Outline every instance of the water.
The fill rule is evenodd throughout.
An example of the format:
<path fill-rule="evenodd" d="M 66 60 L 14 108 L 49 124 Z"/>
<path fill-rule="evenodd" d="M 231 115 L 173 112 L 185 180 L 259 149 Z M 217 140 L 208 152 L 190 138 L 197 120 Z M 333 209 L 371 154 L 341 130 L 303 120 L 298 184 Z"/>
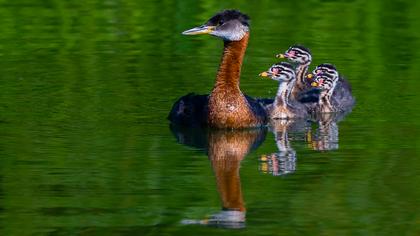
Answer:
<path fill-rule="evenodd" d="M 410 1 L 327 1 L 290 2 L 262 1 L 253 3 L 197 1 L 86 1 L 82 3 L 62 1 L 0 1 L 0 160 L 0 235 L 215 235 L 420 235 L 419 144 L 420 122 L 418 66 L 420 62 L 419 3 Z M 258 79 L 257 74 L 276 62 L 275 55 L 295 43 L 302 43 L 312 49 L 314 65 L 324 62 L 333 62 L 352 84 L 357 103 L 352 113 L 338 123 L 330 122 L 323 135 L 317 123 L 291 126 L 279 124 L 262 131 L 223 132 L 170 129 L 166 116 L 176 98 L 190 92 L 208 93 L 212 87 L 222 48 L 221 41 L 208 36 L 196 37 L 181 36 L 180 32 L 202 23 L 222 8 L 239 8 L 252 17 L 251 37 L 243 68 L 241 87 L 247 94 L 257 97 L 270 97 L 275 95 L 277 82 Z M 230 211 L 222 211 L 222 205 L 237 209 L 246 208 L 246 216 Z M 287 129 L 289 144 L 274 141 L 276 137 L 283 137 Z M 188 224 L 201 222 L 209 225 Z"/>

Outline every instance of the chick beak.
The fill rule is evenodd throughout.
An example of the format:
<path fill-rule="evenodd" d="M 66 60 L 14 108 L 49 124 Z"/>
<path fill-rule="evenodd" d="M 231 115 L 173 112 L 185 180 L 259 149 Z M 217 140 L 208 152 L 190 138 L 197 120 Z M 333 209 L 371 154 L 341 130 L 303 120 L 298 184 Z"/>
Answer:
<path fill-rule="evenodd" d="M 287 54 L 278 54 L 277 53 L 276 58 L 281 58 L 282 59 L 287 58 Z"/>
<path fill-rule="evenodd" d="M 305 77 L 309 80 L 310 80 L 315 76 L 311 73 L 310 73 Z"/>
<path fill-rule="evenodd" d="M 197 27 L 187 30 L 181 33 L 184 35 L 192 35 L 205 34 L 209 34 L 214 31 L 216 27 L 215 26 L 211 26 L 204 25 Z"/>
<path fill-rule="evenodd" d="M 320 85 L 316 82 L 312 82 L 311 85 L 313 87 L 318 87 Z"/>
<path fill-rule="evenodd" d="M 259 76 L 264 78 L 269 77 L 270 73 L 271 72 L 267 72 L 265 71 L 261 73 L 260 72 Z"/>

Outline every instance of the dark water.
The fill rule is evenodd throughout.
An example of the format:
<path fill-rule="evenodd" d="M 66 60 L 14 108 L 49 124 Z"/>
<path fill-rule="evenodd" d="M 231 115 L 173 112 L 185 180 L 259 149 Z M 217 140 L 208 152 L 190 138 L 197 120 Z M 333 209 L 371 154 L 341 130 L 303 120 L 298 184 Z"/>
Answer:
<path fill-rule="evenodd" d="M 0 1 L 0 235 L 11 235 L 228 235 L 420 235 L 420 138 L 419 74 L 420 54 L 420 1 L 292 1 L 288 2 L 260 1 L 245 4 L 240 1 L 82 1 L 21 1 Z M 248 95 L 259 97 L 271 97 L 276 93 L 276 82 L 259 80 L 257 74 L 277 61 L 273 56 L 298 42 L 311 48 L 315 64 L 333 62 L 352 84 L 357 103 L 352 113 L 339 122 L 333 117 L 326 117 L 323 124 L 293 124 L 281 123 L 260 131 L 224 132 L 170 129 L 166 116 L 175 99 L 189 92 L 208 93 L 212 87 L 223 44 L 212 36 L 188 37 L 179 34 L 184 30 L 200 24 L 222 8 L 239 8 L 252 17 L 251 37 L 243 68 L 241 87 Z M 221 210 L 223 206 L 232 209 L 246 209 L 246 216 Z M 187 224 L 202 221 L 210 226 Z"/>

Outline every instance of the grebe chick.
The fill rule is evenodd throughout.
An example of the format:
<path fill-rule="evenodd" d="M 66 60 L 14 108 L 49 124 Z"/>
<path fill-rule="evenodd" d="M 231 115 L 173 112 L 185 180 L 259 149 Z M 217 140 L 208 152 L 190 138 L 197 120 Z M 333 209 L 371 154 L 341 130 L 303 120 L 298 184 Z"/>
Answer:
<path fill-rule="evenodd" d="M 172 122 L 191 126 L 194 125 L 203 125 L 218 128 L 238 128 L 257 127 L 262 126 L 266 123 L 267 115 L 262 105 L 252 98 L 247 96 L 242 93 L 239 87 L 240 73 L 244 55 L 247 47 L 249 35 L 249 17 L 246 15 L 236 10 L 225 10 L 212 17 L 203 25 L 183 32 L 184 35 L 210 34 L 224 40 L 224 48 L 221 61 L 216 78 L 216 82 L 210 95 L 199 95 L 189 94 L 179 99 L 173 106 L 168 118 Z"/>
<path fill-rule="evenodd" d="M 334 65 L 325 63 L 320 65 L 313 71 L 314 77 L 312 85 L 321 89 L 320 98 L 318 104 L 315 109 L 315 112 L 325 113 L 336 112 L 342 112 L 349 111 L 354 106 L 355 100 L 351 93 L 351 88 L 348 82 L 342 78 L 341 79 L 337 70 Z"/>
<path fill-rule="evenodd" d="M 352 95 L 352 91 L 350 83 L 339 74 L 338 75 L 338 80 L 336 85 L 332 96 L 336 98 L 337 100 L 341 101 L 341 103 L 346 104 L 348 104 L 344 106 L 353 106 L 355 102 L 355 100 L 353 96 Z M 315 74 L 323 72 L 325 73 L 332 74 L 338 73 L 335 66 L 331 64 L 327 63 L 323 63 L 323 64 L 318 65 L 314 71 L 313 71 L 312 75 L 308 74 L 309 77 L 313 78 L 313 74 Z"/>
<path fill-rule="evenodd" d="M 295 70 L 291 64 L 286 62 L 280 62 L 270 67 L 268 71 L 260 73 L 260 76 L 264 77 L 268 77 L 272 79 L 280 82 L 277 94 L 275 99 L 273 103 L 266 106 L 267 113 L 271 119 L 287 119 L 302 118 L 308 115 L 306 107 L 304 105 L 293 99 L 290 99 L 292 89 L 295 86 L 296 78 Z"/>
<path fill-rule="evenodd" d="M 300 99 L 299 95 L 303 92 L 307 90 L 311 87 L 308 78 L 307 74 L 308 72 L 308 68 L 312 61 L 312 57 L 311 53 L 309 49 L 301 45 L 293 45 L 283 54 L 277 54 L 276 57 L 279 58 L 286 58 L 290 62 L 296 65 L 296 82 L 295 86 L 292 91 L 292 98 L 298 100 Z"/>

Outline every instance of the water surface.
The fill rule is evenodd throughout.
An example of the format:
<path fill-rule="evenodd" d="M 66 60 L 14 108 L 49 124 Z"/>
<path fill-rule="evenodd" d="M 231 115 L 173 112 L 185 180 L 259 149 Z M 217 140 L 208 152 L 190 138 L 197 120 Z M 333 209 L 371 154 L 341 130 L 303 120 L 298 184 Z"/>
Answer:
<path fill-rule="evenodd" d="M 0 1 L 0 162 L 0 235 L 212 235 L 217 234 L 236 235 L 420 235 L 420 176 L 420 122 L 418 66 L 420 62 L 420 3 L 411 1 L 293 1 L 289 2 L 261 1 L 252 3 L 199 1 L 87 1 L 83 3 L 68 1 Z M 183 132 L 170 127 L 166 117 L 175 99 L 189 92 L 207 93 L 211 90 L 222 50 L 222 42 L 210 36 L 186 37 L 179 33 L 202 23 L 223 8 L 238 8 L 252 17 L 251 36 L 243 67 L 241 89 L 253 97 L 270 97 L 275 95 L 277 83 L 259 79 L 257 74 L 277 61 L 273 56 L 295 43 L 302 43 L 311 49 L 315 65 L 324 62 L 334 63 L 352 84 L 357 103 L 352 113 L 322 130 L 317 122 L 310 124 L 278 124 L 259 131 L 216 133 L 208 131 Z M 243 223 L 198 225 L 183 224 L 216 217 L 225 207 L 246 210 Z M 279 144 L 288 146 L 286 154 L 278 151 Z M 285 130 L 289 143 L 275 142 L 284 137 Z"/>

